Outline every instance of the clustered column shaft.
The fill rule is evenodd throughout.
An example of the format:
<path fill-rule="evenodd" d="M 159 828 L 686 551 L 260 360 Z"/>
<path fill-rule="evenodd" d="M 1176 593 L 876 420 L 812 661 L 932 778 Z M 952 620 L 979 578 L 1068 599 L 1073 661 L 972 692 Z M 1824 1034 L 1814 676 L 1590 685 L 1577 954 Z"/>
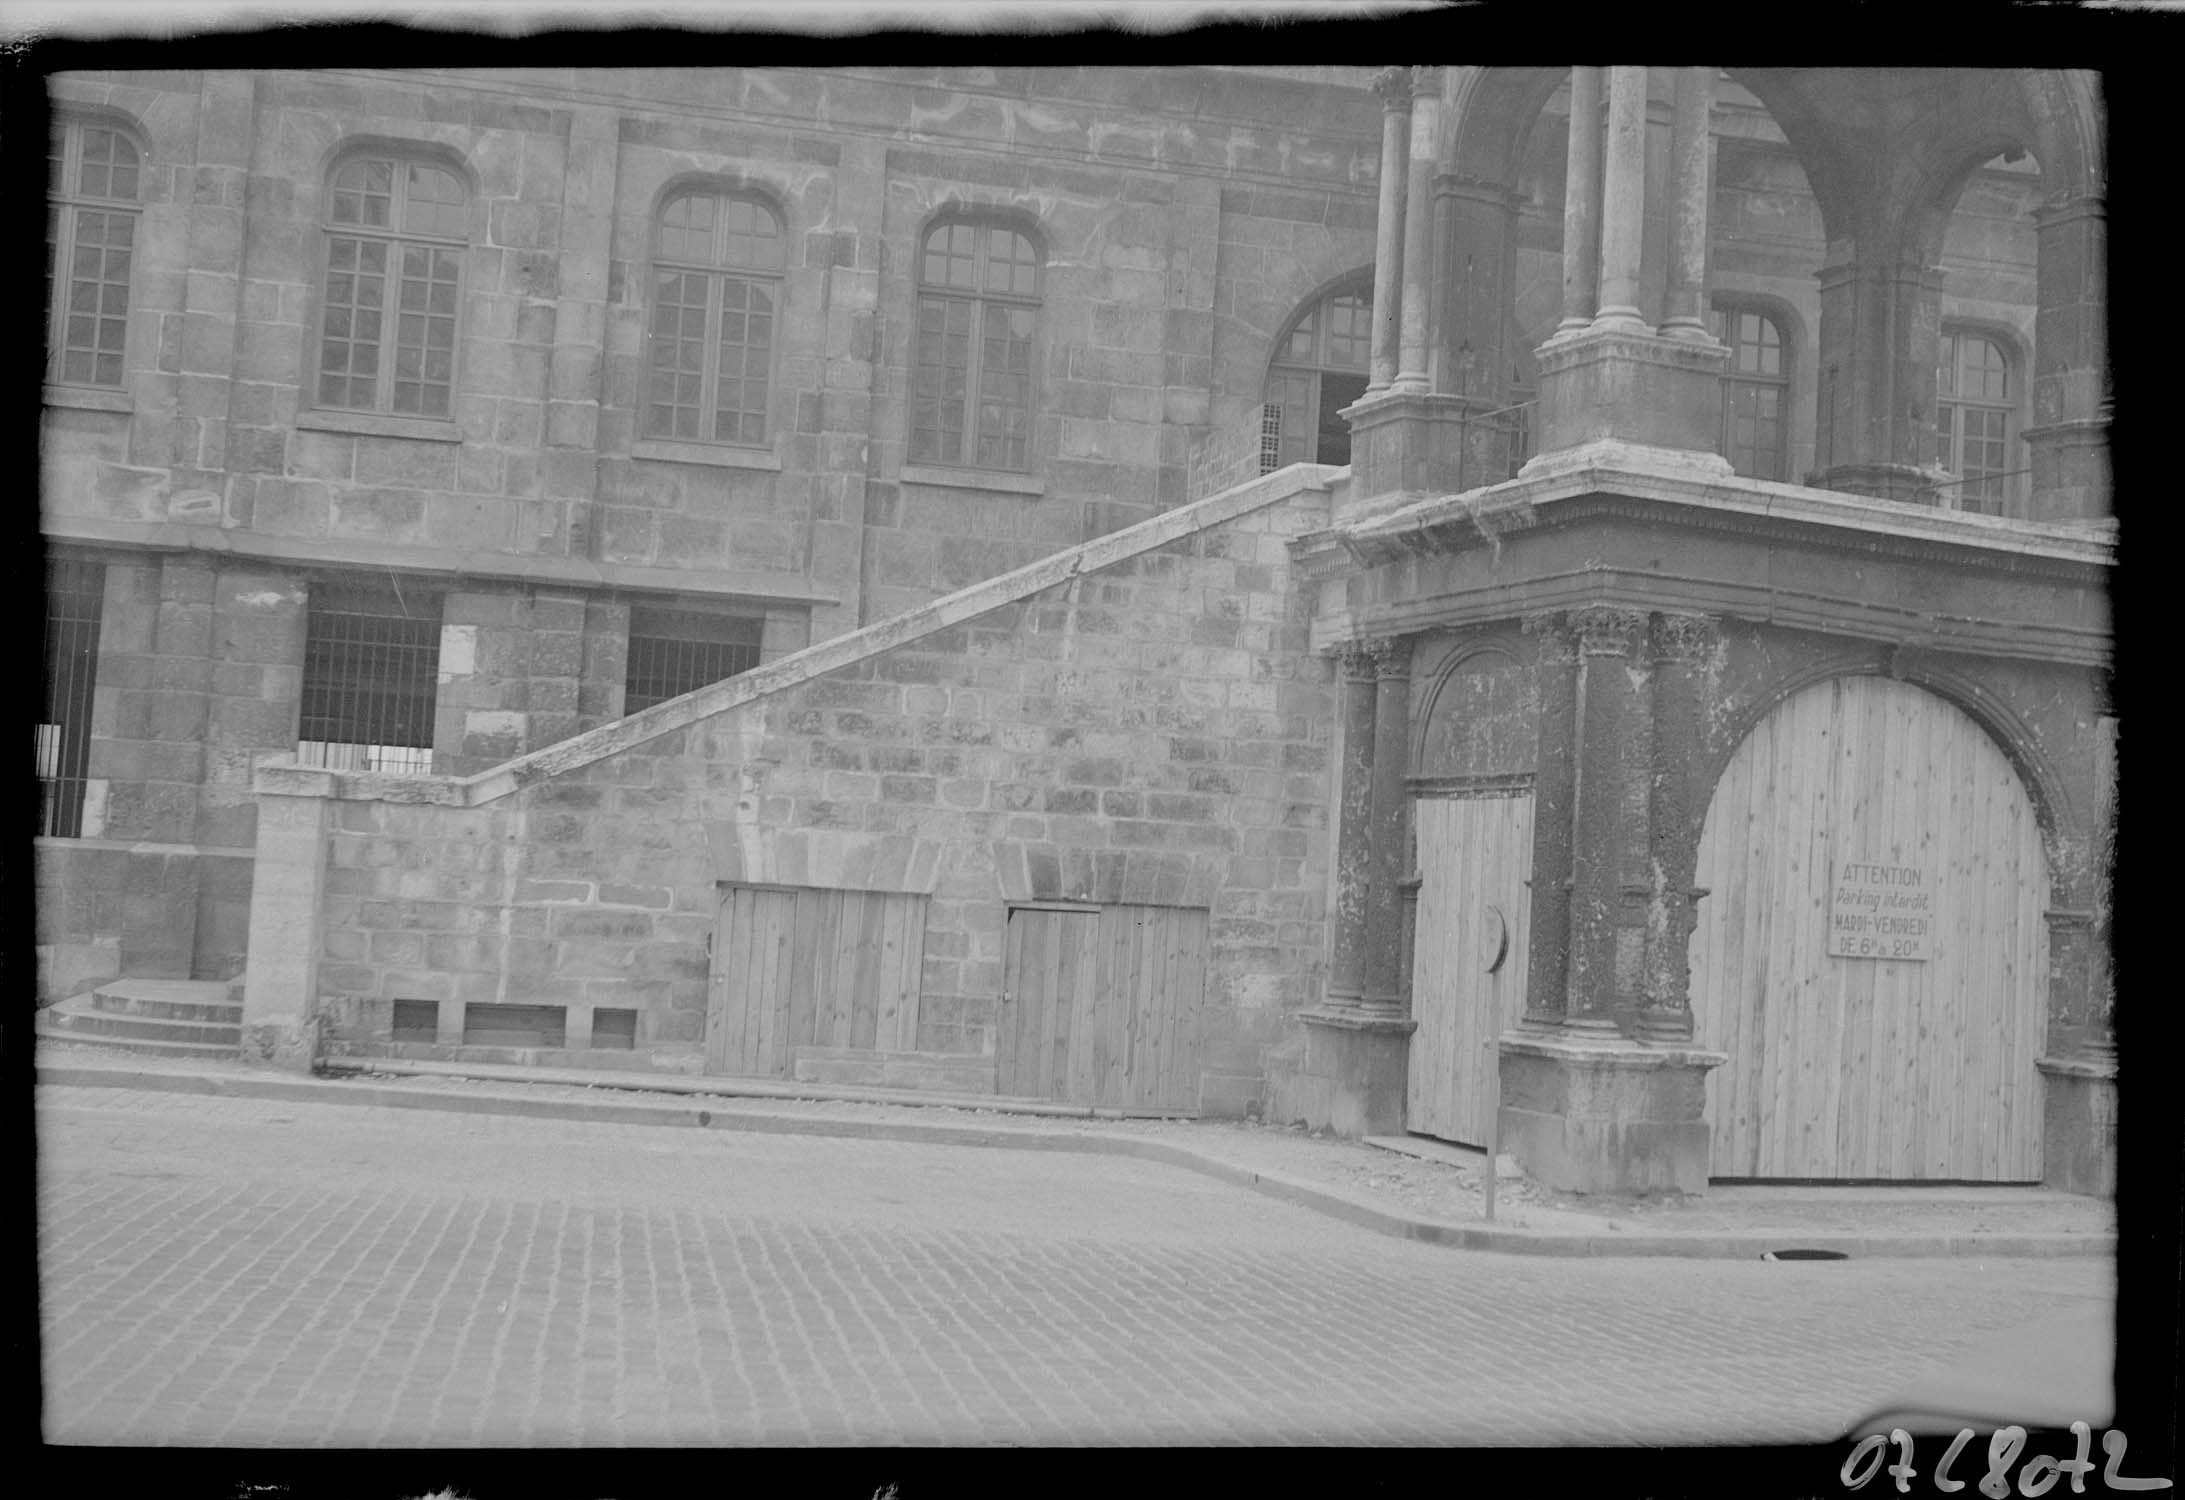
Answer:
<path fill-rule="evenodd" d="M 1372 860 L 1371 829 L 1373 771 L 1375 763 L 1375 664 L 1371 653 L 1361 643 L 1344 647 L 1339 659 L 1344 739 L 1340 769 L 1334 938 L 1326 1000 L 1331 1009 L 1355 1009 L 1364 994 L 1365 957 Z"/>
<path fill-rule="evenodd" d="M 1437 152 L 1439 69 L 1433 68 L 1415 68 L 1402 261 L 1402 300 L 1400 360 L 1393 387 L 1408 391 L 1426 391 L 1428 383 L 1430 268 L 1432 264 L 1432 180 Z"/>
<path fill-rule="evenodd" d="M 1563 309 L 1558 332 L 1577 332 L 1591 324 L 1598 300 L 1601 137 L 1603 68 L 1580 66 L 1572 68 L 1570 121 L 1566 163 L 1563 248 Z"/>
<path fill-rule="evenodd" d="M 1386 390 L 1396 378 L 1404 243 L 1405 194 L 1412 104 L 1410 69 L 1388 67 L 1375 76 L 1374 87 L 1383 100 L 1384 112 L 1376 244 L 1368 394 Z"/>
<path fill-rule="evenodd" d="M 1402 1016 L 1402 890 L 1406 860 L 1410 644 L 1407 640 L 1393 639 L 1375 642 L 1374 745 L 1371 785 L 1371 877 L 1365 936 L 1365 1011 L 1378 1018 L 1395 1019 Z"/>
<path fill-rule="evenodd" d="M 1699 340 L 1708 338 L 1704 306 L 1710 196 L 1712 69 L 1688 66 L 1675 69 L 1675 117 L 1671 147 L 1673 182 L 1671 192 L 1670 263 L 1661 333 L 1666 336 Z"/>
<path fill-rule="evenodd" d="M 1608 69 L 1608 129 L 1603 177 L 1600 235 L 1600 303 L 1593 326 L 1645 327 L 1640 313 L 1645 163 L 1647 68 L 1643 66 L 1614 66 Z"/>

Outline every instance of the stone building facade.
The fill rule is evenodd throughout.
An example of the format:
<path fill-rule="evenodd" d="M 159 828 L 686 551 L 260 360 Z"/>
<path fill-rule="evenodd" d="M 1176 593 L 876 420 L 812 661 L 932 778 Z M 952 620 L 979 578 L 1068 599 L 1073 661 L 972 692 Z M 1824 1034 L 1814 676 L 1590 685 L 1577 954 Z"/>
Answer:
<path fill-rule="evenodd" d="M 2101 1189 L 2110 1090 L 2100 900 L 2108 637 L 2098 98 L 2078 75 L 1977 71 L 1089 68 L 88 73 L 54 78 L 56 214 L 41 512 L 53 573 L 37 942 L 47 1003 L 124 976 L 243 981 L 246 1055 L 507 1056 L 1030 1094 L 1087 1104 L 1504 1138 L 1539 1175 L 1577 1187 L 1685 1186 L 1712 1175 L 1829 1174 L 1751 1124 L 1778 1095 L 1825 1115 L 1870 1176 L 2035 1176 Z M 1717 786 L 1771 786 L 1746 746 L 1801 689 L 1858 677 L 1934 699 L 1849 704 L 1974 765 L 1941 711 L 1965 715 L 2023 785 L 1981 815 L 2037 825 L 2047 869 L 2022 956 L 2049 974 L 2030 1041 L 1951 1065 L 1989 1068 L 2006 1116 L 1944 1120 L 1932 1068 L 1838 1106 L 1769 1084 L 1817 1058 L 1768 1053 L 1691 972 L 1726 973 L 1695 862 L 1731 858 L 1702 832 Z M 1919 988 L 1948 957 L 1863 964 L 1782 934 L 1784 994 L 1837 971 Z M 1441 935 L 1465 903 L 1496 912 L 1500 1019 Z M 1982 854 L 1862 851 L 1878 867 L 2033 889 Z M 1493 816 L 1518 889 L 1455 888 Z M 1996 978 L 1964 975 L 1934 1017 L 1977 1028 Z"/>

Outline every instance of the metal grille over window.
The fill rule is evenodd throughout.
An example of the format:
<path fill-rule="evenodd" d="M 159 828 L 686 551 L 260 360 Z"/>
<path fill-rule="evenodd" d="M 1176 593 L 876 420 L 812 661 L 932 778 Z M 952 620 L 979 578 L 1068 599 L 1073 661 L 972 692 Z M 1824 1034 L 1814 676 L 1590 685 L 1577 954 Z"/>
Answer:
<path fill-rule="evenodd" d="M 1941 488 L 1943 507 L 1993 515 L 2002 515 L 2013 465 L 2009 461 L 2012 402 L 2009 361 L 2002 347 L 1992 340 L 1970 332 L 1946 329 L 1941 339 L 1937 384 L 1937 464 L 1960 481 Z"/>
<path fill-rule="evenodd" d="M 767 206 L 747 198 L 710 192 L 685 194 L 669 200 L 658 221 L 645 407 L 646 437 L 757 446 L 767 442 L 774 335 L 786 245 L 779 219 Z"/>
<path fill-rule="evenodd" d="M 441 625 L 441 601 L 437 594 L 335 585 L 314 586 L 307 619 L 298 762 L 348 771 L 430 774 Z"/>
<path fill-rule="evenodd" d="M 760 661 L 761 620 L 649 606 L 632 606 L 624 711 L 631 714 L 757 667 Z"/>
<path fill-rule="evenodd" d="M 1341 412 L 1363 396 L 1368 382 L 1372 313 L 1370 292 L 1340 291 L 1324 297 L 1301 316 L 1278 345 L 1262 397 L 1268 406 L 1281 409 L 1271 463 L 1263 436 L 1262 472 L 1299 462 L 1341 465 L 1350 463 L 1350 429 Z"/>
<path fill-rule="evenodd" d="M 468 232 L 467 190 L 454 171 L 421 162 L 372 157 L 350 160 L 337 169 L 330 185 L 316 398 L 321 406 L 438 417 L 451 415 L 462 253 Z"/>
<path fill-rule="evenodd" d="M 1738 475 L 1769 480 L 1783 479 L 1788 453 L 1786 422 L 1788 380 L 1781 329 L 1767 313 L 1726 303 L 1709 308 L 1710 334 L 1733 351 L 1730 366 L 1723 379 L 1721 451 Z"/>
<path fill-rule="evenodd" d="M 49 322 L 47 378 L 66 384 L 118 387 L 122 386 L 141 167 L 139 148 L 118 130 L 82 123 L 65 123 L 50 135 L 45 291 Z"/>
<path fill-rule="evenodd" d="M 913 375 L 910 458 L 915 462 L 936 462 L 1021 471 L 1029 467 L 1029 438 L 1033 405 L 1032 359 L 1039 302 L 1040 255 L 1028 236 L 996 225 L 946 221 L 929 232 L 921 259 L 915 365 Z"/>
<path fill-rule="evenodd" d="M 50 570 L 46 599 L 42 712 L 35 728 L 36 773 L 40 789 L 39 836 L 79 837 L 87 789 L 88 754 L 105 570 L 101 564 L 60 561 Z"/>

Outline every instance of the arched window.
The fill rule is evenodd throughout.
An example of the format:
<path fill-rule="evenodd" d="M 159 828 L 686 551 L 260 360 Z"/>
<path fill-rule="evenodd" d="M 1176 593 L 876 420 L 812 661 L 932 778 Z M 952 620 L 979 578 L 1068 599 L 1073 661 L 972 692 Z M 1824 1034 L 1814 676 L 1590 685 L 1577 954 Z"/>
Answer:
<path fill-rule="evenodd" d="M 775 336 L 786 247 L 780 219 L 766 204 L 745 195 L 703 189 L 674 196 L 663 207 L 657 222 L 643 432 L 646 437 L 756 446 L 767 443 Z"/>
<path fill-rule="evenodd" d="M 2009 357 L 2001 343 L 1970 330 L 1945 328 L 1940 339 L 1936 410 L 1937 428 L 1936 463 L 1959 482 L 1943 488 L 1944 507 L 1995 515 L 2003 513 L 2011 469 L 2010 448 L 2014 396 Z"/>
<path fill-rule="evenodd" d="M 140 148 L 118 128 L 86 121 L 58 122 L 49 139 L 49 189 L 46 279 L 48 379 L 63 384 L 117 388 L 122 386 L 142 159 Z"/>
<path fill-rule="evenodd" d="M 921 250 L 909 457 L 914 461 L 1022 471 L 1029 467 L 1029 438 L 1034 401 L 1033 355 L 1040 290 L 1041 254 L 1027 235 L 997 224 L 951 219 L 930 228 Z"/>
<path fill-rule="evenodd" d="M 337 166 L 328 185 L 324 274 L 315 400 L 321 407 L 445 418 L 451 416 L 462 265 L 470 227 L 467 186 L 451 168 L 427 160 L 375 154 L 350 157 Z"/>
<path fill-rule="evenodd" d="M 1339 413 L 1362 396 L 1368 383 L 1372 311 L 1370 287 L 1335 291 L 1316 302 L 1296 321 L 1279 344 L 1269 370 L 1263 395 L 1261 473 L 1301 461 L 1343 466 L 1350 462 L 1350 431 Z"/>
<path fill-rule="evenodd" d="M 1710 305 L 1709 328 L 1715 339 L 1731 348 L 1731 360 L 1723 380 L 1720 450 L 1739 475 L 1767 480 L 1784 479 L 1788 456 L 1789 381 L 1786 343 L 1779 325 L 1769 313 L 1749 305 L 1718 299 Z"/>

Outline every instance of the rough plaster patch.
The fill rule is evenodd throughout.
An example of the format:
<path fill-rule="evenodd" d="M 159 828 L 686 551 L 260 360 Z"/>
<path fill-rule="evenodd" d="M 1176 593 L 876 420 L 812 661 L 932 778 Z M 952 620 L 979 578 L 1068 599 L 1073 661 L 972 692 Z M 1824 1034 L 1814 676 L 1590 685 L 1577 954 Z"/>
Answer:
<path fill-rule="evenodd" d="M 234 598 L 234 603 L 243 607 L 265 608 L 277 606 L 289 602 L 291 596 L 285 592 L 277 590 L 256 590 L 237 594 Z"/>

